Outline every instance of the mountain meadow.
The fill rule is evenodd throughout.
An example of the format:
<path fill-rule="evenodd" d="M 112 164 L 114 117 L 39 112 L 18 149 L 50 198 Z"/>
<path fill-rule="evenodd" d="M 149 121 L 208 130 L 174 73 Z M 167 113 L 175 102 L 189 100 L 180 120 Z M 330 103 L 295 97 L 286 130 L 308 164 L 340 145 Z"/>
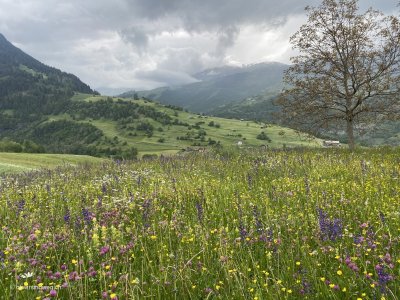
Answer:
<path fill-rule="evenodd" d="M 267 151 L 260 150 L 224 151 L 213 153 L 194 153 L 151 160 L 129 161 L 108 161 L 98 164 L 75 167 L 66 166 L 55 169 L 3 177 L 0 183 L 0 271 L 1 299 L 230 299 L 233 295 L 237 299 L 398 299 L 400 270 L 399 239 L 400 232 L 399 203 L 400 150 L 387 149 L 350 151 L 346 150 L 288 150 Z"/>
<path fill-rule="evenodd" d="M 133 89 L 118 96 L 103 95 L 74 75 L 46 65 L 22 51 L 0 34 L 0 300 L 42 300 L 225 299 L 280 300 L 299 299 L 400 300 L 400 63 L 400 18 L 381 14 L 371 9 L 359 15 L 356 0 L 323 0 L 319 7 L 306 6 L 308 21 L 289 40 L 301 55 L 292 57 L 292 65 L 275 62 L 241 65 L 229 53 L 242 33 L 249 33 L 245 49 L 250 57 L 259 49 L 251 32 L 272 26 L 265 22 L 254 24 L 238 16 L 234 26 L 212 24 L 214 13 L 207 15 L 207 24 L 197 24 L 198 19 L 180 19 L 172 13 L 181 5 L 177 0 L 172 10 L 165 3 L 156 9 L 152 0 L 145 5 L 154 8 L 146 21 L 133 14 L 143 25 L 112 32 L 102 12 L 111 13 L 115 5 L 120 8 L 119 14 L 135 7 L 143 14 L 138 1 L 118 1 L 106 7 L 99 2 L 85 10 L 85 21 L 80 23 L 75 3 L 58 7 L 65 15 L 56 22 L 65 26 L 64 54 L 72 50 L 66 45 L 73 40 L 73 53 L 85 55 L 84 61 L 97 64 L 80 75 L 104 68 L 104 73 L 92 78 L 115 78 L 116 83 L 107 83 L 104 89 L 119 90 L 121 82 L 159 88 L 146 90 Z M 98 36 L 102 43 L 81 36 L 78 41 L 67 35 L 70 16 L 85 29 L 82 34 Z M 216 42 L 215 52 L 199 53 L 184 44 L 186 39 L 195 40 Z M 271 19 L 276 31 L 283 30 L 286 15 Z M 91 14 L 96 15 L 98 32 L 89 31 Z M 166 16 L 175 22 L 156 32 Z M 216 66 L 198 72 L 203 60 Z M 162 46 L 173 37 L 180 48 Z M 111 55 L 118 42 L 125 46 Z M 154 57 L 149 54 L 158 47 L 162 48 Z M 115 29 L 122 16 L 113 18 Z M 281 44 L 281 55 L 289 55 Z"/>

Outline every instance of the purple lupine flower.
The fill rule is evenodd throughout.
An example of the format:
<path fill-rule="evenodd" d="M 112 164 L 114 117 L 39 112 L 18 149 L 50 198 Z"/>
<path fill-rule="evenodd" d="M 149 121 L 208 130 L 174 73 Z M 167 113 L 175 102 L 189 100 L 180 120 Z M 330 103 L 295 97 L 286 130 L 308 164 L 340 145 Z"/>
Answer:
<path fill-rule="evenodd" d="M 316 211 L 318 211 L 318 216 L 320 232 L 320 238 L 325 241 L 328 240 L 334 241 L 342 237 L 343 229 L 343 225 L 341 220 L 337 219 L 331 220 L 325 212 L 320 208 Z"/>
<path fill-rule="evenodd" d="M 107 185 L 108 184 L 104 183 L 102 185 L 102 192 L 104 195 L 107 191 Z"/>
<path fill-rule="evenodd" d="M 305 279 L 303 277 L 302 282 L 302 287 L 301 292 L 302 290 L 303 294 L 310 293 L 312 293 L 313 289 L 311 284 Z"/>
<path fill-rule="evenodd" d="M 386 223 L 386 219 L 384 214 L 381 210 L 379 213 L 379 215 L 380 219 L 383 225 L 384 224 Z"/>
<path fill-rule="evenodd" d="M 196 203 L 197 217 L 200 224 L 203 224 L 204 213 L 203 206 L 201 203 L 197 201 Z"/>
<path fill-rule="evenodd" d="M 378 282 L 381 288 L 381 292 L 386 294 L 387 284 L 394 279 L 393 276 L 388 273 L 385 266 L 381 264 L 377 264 L 375 267 L 378 277 Z"/>
<path fill-rule="evenodd" d="M 249 172 L 247 175 L 247 182 L 250 189 L 251 189 L 253 181 L 253 178 L 251 174 Z"/>
<path fill-rule="evenodd" d="M 255 226 L 258 233 L 261 234 L 264 232 L 264 228 L 263 223 L 261 220 L 260 213 L 257 206 L 255 204 L 253 207 L 253 215 L 255 222 Z"/>
<path fill-rule="evenodd" d="M 240 197 L 238 193 L 236 191 L 237 201 L 238 219 L 239 225 L 238 223 L 238 227 L 240 235 L 240 238 L 243 242 L 247 236 L 247 232 L 248 233 L 245 227 L 243 219 L 243 214 L 242 209 L 240 203 Z"/>
<path fill-rule="evenodd" d="M 342 237 L 343 229 L 343 225 L 341 220 L 339 219 L 334 219 L 332 224 L 331 222 L 331 227 L 330 238 L 331 240 L 335 240 Z"/>
<path fill-rule="evenodd" d="M 18 200 L 17 207 L 17 215 L 18 215 L 23 211 L 25 207 L 25 203 L 26 203 L 24 199 L 23 199 L 19 201 Z"/>
<path fill-rule="evenodd" d="M 84 208 L 82 208 L 82 213 L 84 221 L 87 225 L 90 225 L 92 220 L 92 215 L 88 209 Z"/>
<path fill-rule="evenodd" d="M 358 245 L 362 243 L 364 241 L 364 237 L 360 235 L 357 235 L 353 237 L 353 240 L 356 245 Z"/>
<path fill-rule="evenodd" d="M 243 222 L 240 222 L 239 227 L 240 237 L 242 241 L 245 240 L 245 239 L 247 235 L 247 231 L 245 227 L 244 226 Z"/>
<path fill-rule="evenodd" d="M 151 225 L 147 222 L 149 221 L 150 212 L 152 201 L 151 199 L 147 199 L 143 202 L 142 206 L 143 210 L 142 218 L 143 222 L 143 226 L 146 228 L 147 228 Z"/>
<path fill-rule="evenodd" d="M 68 208 L 67 208 L 64 215 L 63 220 L 64 218 L 65 223 L 69 224 L 70 220 L 70 212 Z"/>

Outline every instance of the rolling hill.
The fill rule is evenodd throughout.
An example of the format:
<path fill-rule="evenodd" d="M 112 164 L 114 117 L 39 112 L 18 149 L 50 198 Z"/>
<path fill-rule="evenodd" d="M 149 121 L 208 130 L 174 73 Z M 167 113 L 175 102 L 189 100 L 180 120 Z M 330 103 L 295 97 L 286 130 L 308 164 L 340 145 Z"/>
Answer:
<path fill-rule="evenodd" d="M 133 158 L 138 155 L 168 153 L 175 153 L 189 147 L 226 146 L 237 145 L 238 141 L 244 146 L 256 146 L 267 144 L 272 147 L 310 145 L 317 146 L 318 142 L 309 140 L 307 136 L 285 128 L 253 122 L 245 122 L 214 117 L 209 117 L 187 112 L 176 106 L 162 104 L 142 99 L 123 98 L 100 96 L 75 76 L 45 65 L 15 47 L 1 35 L 0 40 L 0 62 L 2 66 L 0 76 L 0 151 L 61 153 L 78 154 L 119 158 Z M 239 82 L 246 78 L 248 86 L 256 87 L 251 78 L 255 76 L 250 70 L 261 73 L 265 71 L 265 66 L 246 67 L 247 73 L 240 68 L 222 69 L 197 74 L 198 78 L 210 84 L 216 80 L 220 86 L 225 82 L 225 89 L 229 91 L 232 80 Z M 269 65 L 267 69 L 281 69 L 281 65 Z M 193 97 L 193 106 L 197 98 Z"/>

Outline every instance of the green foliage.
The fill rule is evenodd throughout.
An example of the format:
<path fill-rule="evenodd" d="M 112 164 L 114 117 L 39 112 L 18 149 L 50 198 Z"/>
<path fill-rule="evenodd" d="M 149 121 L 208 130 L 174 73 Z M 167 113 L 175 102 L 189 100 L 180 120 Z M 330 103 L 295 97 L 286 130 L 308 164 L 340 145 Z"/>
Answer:
<path fill-rule="evenodd" d="M 8 138 L 5 138 L 0 140 L 0 152 L 11 152 L 18 153 L 22 152 L 29 153 L 40 153 L 44 152 L 44 148 L 41 146 L 29 140 L 25 140 L 21 143 L 12 140 Z"/>
<path fill-rule="evenodd" d="M 257 135 L 257 139 L 262 140 L 264 140 L 268 142 L 272 142 L 272 141 L 263 130 L 261 133 Z"/>
<path fill-rule="evenodd" d="M 103 136 L 103 133 L 97 128 L 91 124 L 87 123 L 80 123 L 64 120 L 47 122 L 35 128 L 31 134 L 31 138 L 37 143 L 46 145 L 46 151 L 56 153 L 90 154 L 94 154 L 89 151 L 88 145 L 92 144 Z"/>

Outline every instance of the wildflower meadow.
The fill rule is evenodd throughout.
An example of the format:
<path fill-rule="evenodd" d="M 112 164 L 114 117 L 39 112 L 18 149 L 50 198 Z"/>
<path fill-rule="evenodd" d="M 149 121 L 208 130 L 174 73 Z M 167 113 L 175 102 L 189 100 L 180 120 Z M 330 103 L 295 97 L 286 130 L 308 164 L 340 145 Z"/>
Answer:
<path fill-rule="evenodd" d="M 0 180 L 0 299 L 293 299 L 400 299 L 400 151 L 395 149 L 358 150 L 354 152 L 339 149 L 287 150 L 254 150 L 210 152 L 137 161 L 117 161 L 4 176 Z"/>

